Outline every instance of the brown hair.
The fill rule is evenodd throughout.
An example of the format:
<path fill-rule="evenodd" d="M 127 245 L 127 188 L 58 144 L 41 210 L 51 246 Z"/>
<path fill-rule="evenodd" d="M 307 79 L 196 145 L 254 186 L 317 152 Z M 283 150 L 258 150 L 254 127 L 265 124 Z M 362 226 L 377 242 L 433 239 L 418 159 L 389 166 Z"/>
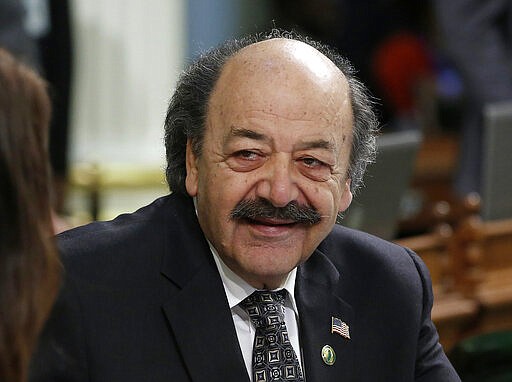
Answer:
<path fill-rule="evenodd" d="M 0 49 L 0 380 L 13 382 L 26 381 L 29 362 L 39 334 L 57 293 L 60 269 L 54 245 L 50 211 L 49 168 L 47 157 L 47 137 L 50 114 L 50 103 L 45 82 L 33 71 L 17 61 L 4 50 Z"/>

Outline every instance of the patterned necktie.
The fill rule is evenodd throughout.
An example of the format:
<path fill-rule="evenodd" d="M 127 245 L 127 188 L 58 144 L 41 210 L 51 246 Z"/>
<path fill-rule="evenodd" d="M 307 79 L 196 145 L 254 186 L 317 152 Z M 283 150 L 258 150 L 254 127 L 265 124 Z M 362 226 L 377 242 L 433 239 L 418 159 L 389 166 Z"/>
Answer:
<path fill-rule="evenodd" d="M 282 290 L 277 292 L 263 291 L 256 291 L 241 302 L 240 306 L 246 310 L 250 318 L 256 329 L 253 347 L 253 382 L 270 381 L 295 381 L 302 382 L 304 381 L 301 369 L 295 352 L 289 340 L 286 326 L 284 320 L 284 303 L 286 296 L 286 291 Z"/>

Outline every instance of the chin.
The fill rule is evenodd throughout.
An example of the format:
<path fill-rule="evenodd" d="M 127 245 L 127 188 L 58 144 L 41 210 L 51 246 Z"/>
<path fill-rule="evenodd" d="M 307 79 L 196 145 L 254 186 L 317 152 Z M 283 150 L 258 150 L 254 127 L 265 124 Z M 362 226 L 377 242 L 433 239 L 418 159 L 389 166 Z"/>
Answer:
<path fill-rule="evenodd" d="M 296 257 L 292 258 L 289 257 L 282 259 L 275 255 L 267 255 L 257 261 L 253 260 L 248 268 L 251 269 L 253 274 L 262 277 L 278 277 L 284 275 L 286 275 L 293 269 L 301 262 L 300 258 Z"/>

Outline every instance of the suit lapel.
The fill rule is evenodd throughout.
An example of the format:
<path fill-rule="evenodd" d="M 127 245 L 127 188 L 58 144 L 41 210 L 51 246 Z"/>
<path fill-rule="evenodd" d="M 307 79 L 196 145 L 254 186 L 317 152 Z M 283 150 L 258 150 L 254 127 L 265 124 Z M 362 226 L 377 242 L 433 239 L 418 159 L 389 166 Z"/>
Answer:
<path fill-rule="evenodd" d="M 166 316 L 178 347 L 193 382 L 238 381 L 249 381 L 224 289 L 207 243 L 197 222 L 192 203 L 188 201 L 177 202 L 177 216 L 171 216 L 170 228 L 162 271 L 163 275 L 181 289 L 162 307 Z M 173 221 L 181 221 L 174 225 Z"/>
<path fill-rule="evenodd" d="M 299 267 L 296 289 L 297 301 L 300 320 L 301 344 L 303 354 L 306 379 L 310 381 L 320 381 L 325 382 L 332 381 L 350 381 L 354 367 L 354 347 L 352 343 L 356 334 L 350 333 L 352 339 L 347 339 L 331 330 L 332 317 L 338 318 L 350 327 L 354 317 L 353 309 L 338 296 L 341 286 L 340 275 L 334 266 L 323 253 L 317 250 L 306 263 Z M 322 358 L 322 348 L 327 345 L 335 351 L 336 359 L 333 365 L 327 365 Z"/>
<path fill-rule="evenodd" d="M 248 378 L 229 308 L 219 276 L 209 267 L 202 268 L 186 287 L 164 306 L 164 311 L 169 321 L 176 341 L 193 381 L 198 382 L 205 381 L 248 381 Z"/>

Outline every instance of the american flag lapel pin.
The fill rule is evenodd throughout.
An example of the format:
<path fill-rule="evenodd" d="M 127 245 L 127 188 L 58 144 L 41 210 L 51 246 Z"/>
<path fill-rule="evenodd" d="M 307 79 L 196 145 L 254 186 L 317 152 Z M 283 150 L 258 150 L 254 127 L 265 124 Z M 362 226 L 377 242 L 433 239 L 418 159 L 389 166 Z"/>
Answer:
<path fill-rule="evenodd" d="M 334 317 L 332 317 L 331 333 L 336 333 L 347 339 L 350 339 L 350 335 L 349 328 L 348 324 L 341 320 L 341 319 Z"/>

